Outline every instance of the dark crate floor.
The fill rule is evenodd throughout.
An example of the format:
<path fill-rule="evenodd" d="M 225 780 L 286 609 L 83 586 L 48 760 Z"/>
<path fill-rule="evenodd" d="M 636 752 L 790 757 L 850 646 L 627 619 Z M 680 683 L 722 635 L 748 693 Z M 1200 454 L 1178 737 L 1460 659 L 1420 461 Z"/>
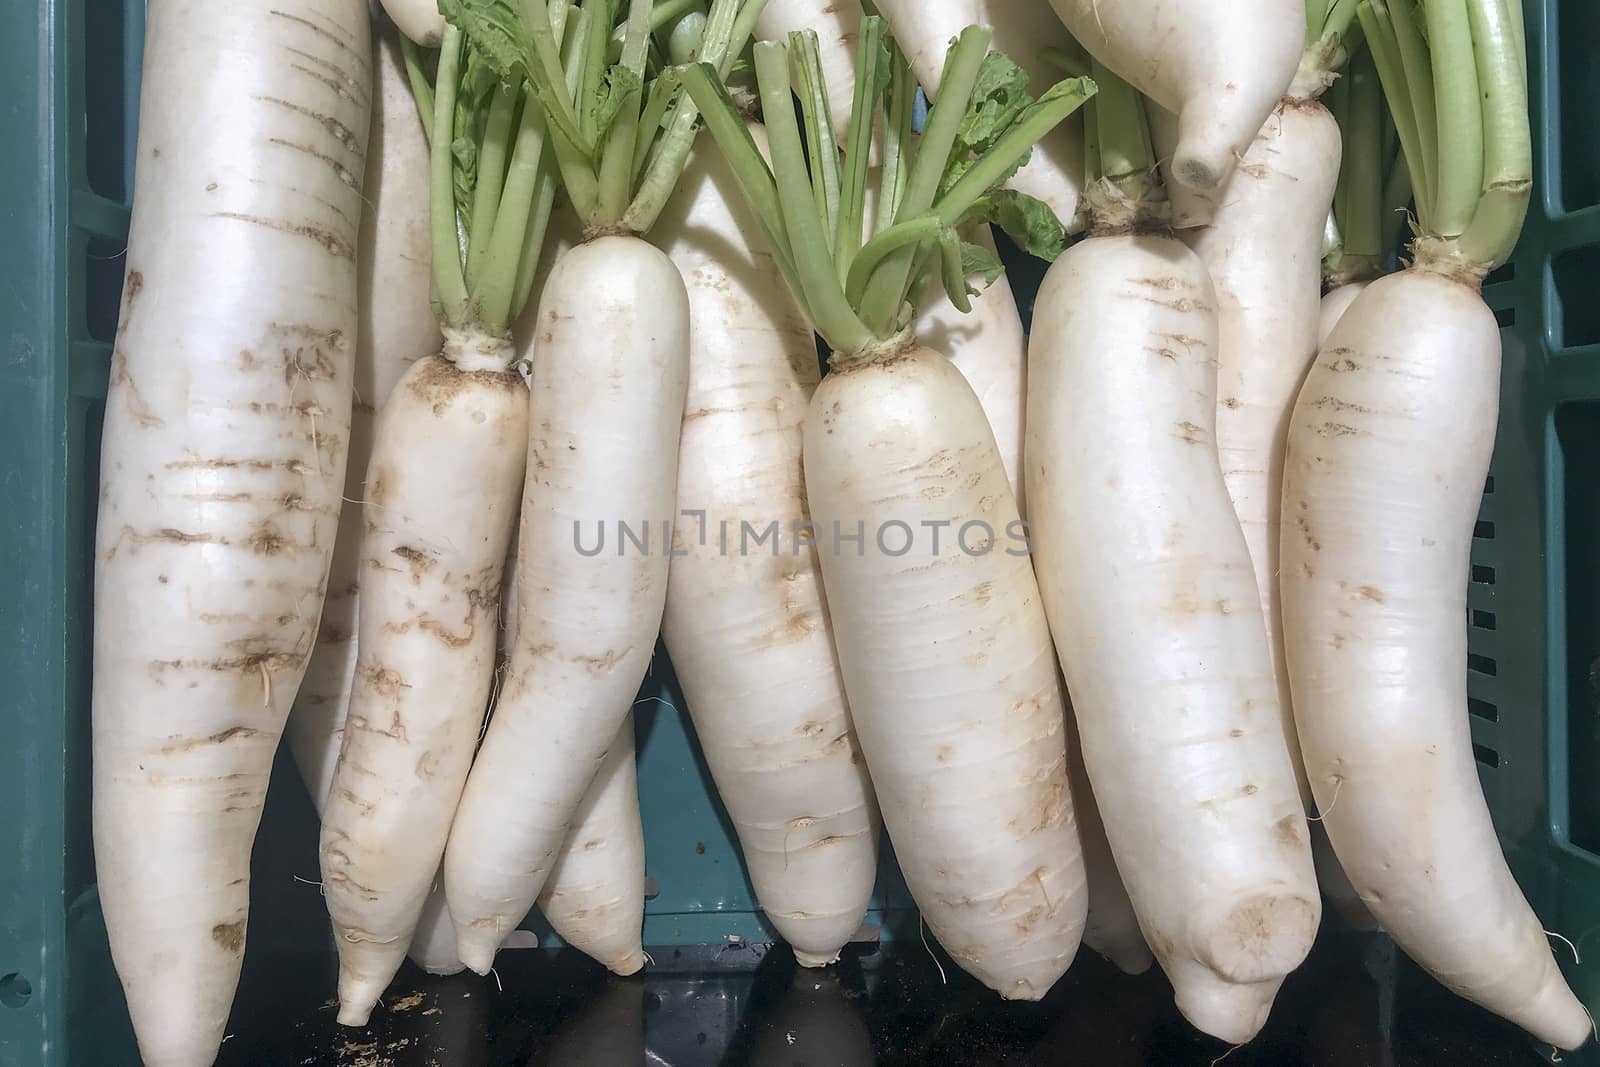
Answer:
<path fill-rule="evenodd" d="M 505 950 L 498 959 L 497 976 L 432 978 L 406 966 L 367 1029 L 343 1029 L 334 1022 L 332 955 L 278 955 L 249 964 L 218 1067 L 508 1067 L 533 1063 L 577 1067 L 756 1065 L 760 1067 L 865 1067 L 869 1065 L 1209 1065 L 1225 1054 L 1224 1067 L 1307 1065 L 1318 1067 L 1537 1065 L 1550 1059 L 1519 1032 L 1439 989 L 1380 937 L 1332 933 L 1284 987 L 1267 1028 L 1253 1044 L 1235 1050 L 1200 1036 L 1180 1019 L 1160 971 L 1128 979 L 1087 951 L 1042 1004 L 1005 1004 L 917 943 L 852 949 L 841 964 L 822 973 L 800 973 L 787 949 L 758 946 L 657 950 L 645 975 L 616 980 L 573 951 Z"/>

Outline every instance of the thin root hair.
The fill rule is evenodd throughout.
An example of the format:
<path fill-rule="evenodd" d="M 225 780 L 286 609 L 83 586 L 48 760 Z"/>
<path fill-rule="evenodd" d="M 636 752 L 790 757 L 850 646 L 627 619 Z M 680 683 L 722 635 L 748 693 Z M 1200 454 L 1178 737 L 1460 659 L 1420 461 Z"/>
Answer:
<path fill-rule="evenodd" d="M 497 987 L 497 991 L 503 992 L 503 985 L 499 976 L 496 968 L 490 967 L 490 974 L 494 979 Z"/>
<path fill-rule="evenodd" d="M 923 946 L 933 961 L 940 975 L 942 984 L 948 986 L 948 981 L 944 969 L 936 954 L 933 953 L 926 938 L 923 916 L 920 910 L 918 914 L 919 924 L 919 936 Z"/>
<path fill-rule="evenodd" d="M 1321 822 L 1330 814 L 1336 805 L 1345 780 L 1343 776 L 1337 776 L 1333 796 L 1327 808 L 1315 816 L 1307 816 L 1308 822 Z"/>
<path fill-rule="evenodd" d="M 1574 956 L 1574 961 L 1576 965 L 1581 965 L 1581 957 L 1578 949 L 1575 943 L 1556 931 L 1545 930 L 1543 931 L 1548 938 L 1554 938 L 1565 944 L 1572 952 Z"/>
<path fill-rule="evenodd" d="M 1226 1052 L 1211 1061 L 1210 1067 L 1214 1067 L 1227 1058 L 1234 1052 L 1243 1046 L 1241 1045 L 1232 1045 Z"/>

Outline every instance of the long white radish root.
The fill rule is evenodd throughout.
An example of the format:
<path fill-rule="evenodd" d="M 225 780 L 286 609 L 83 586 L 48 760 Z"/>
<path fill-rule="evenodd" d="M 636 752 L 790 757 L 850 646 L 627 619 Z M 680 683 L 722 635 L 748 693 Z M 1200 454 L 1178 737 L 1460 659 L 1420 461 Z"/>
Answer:
<path fill-rule="evenodd" d="M 1466 709 L 1466 594 L 1472 535 L 1497 427 L 1501 348 L 1497 323 L 1473 286 L 1430 270 L 1413 270 L 1374 281 L 1338 322 L 1304 385 L 1291 430 L 1284 491 L 1283 580 L 1285 632 L 1300 734 L 1308 771 L 1331 840 L 1362 901 L 1401 947 L 1448 987 L 1562 1048 L 1576 1048 L 1590 1037 L 1591 1022 L 1562 979 L 1543 930 L 1502 859 L 1477 774 Z"/>
<path fill-rule="evenodd" d="M 1576 1049 L 1590 1038 L 1593 1023 L 1561 975 L 1545 933 L 1503 859 L 1479 782 L 1467 713 L 1466 596 L 1474 527 L 1491 461 L 1500 404 L 1500 328 L 1479 292 L 1485 275 L 1512 256 L 1533 189 L 1533 148 L 1527 110 L 1527 65 L 1516 9 L 1483 0 L 1428 7 L 1425 42 L 1380 6 L 1358 12 L 1393 115 L 1415 197 L 1417 233 L 1409 270 L 1373 281 L 1338 319 L 1304 385 L 1291 422 L 1283 497 L 1282 580 L 1285 643 L 1306 767 L 1334 850 L 1363 902 L 1399 946 L 1448 987 L 1560 1048 Z M 1441 78 L 1413 89 L 1400 70 L 1422 50 Z M 1443 150 L 1436 159 L 1421 148 L 1430 141 Z"/>
<path fill-rule="evenodd" d="M 1044 58 L 1045 49 L 1069 50 L 1071 43 L 1060 21 L 1042 0 L 875 0 L 875 8 L 885 18 L 930 99 L 936 99 L 949 45 L 967 25 L 979 24 L 994 29 L 993 47 L 1011 57 L 1027 74 L 1035 96 L 1065 75 Z M 1084 175 L 1084 159 L 1080 121 L 1061 124 L 1037 145 L 1026 163 L 1008 181 L 1006 186 L 1043 201 L 1069 229 L 1077 216 Z"/>
<path fill-rule="evenodd" d="M 868 906 L 877 866 L 877 815 L 872 790 L 850 720 L 813 548 L 794 544 L 797 527 L 808 519 L 801 465 L 801 425 L 821 374 L 814 334 L 777 270 L 722 155 L 703 143 L 685 171 L 680 199 L 671 204 L 659 224 L 663 247 L 685 277 L 691 312 L 690 378 L 678 473 L 679 508 L 698 513 L 680 522 L 662 632 L 717 789 L 735 826 L 755 893 L 768 920 L 807 967 L 831 963 L 858 929 Z M 764 151 L 765 132 L 752 124 L 749 131 Z"/>
<path fill-rule="evenodd" d="M 250 853 L 279 737 L 311 650 L 338 518 L 348 436 L 356 310 L 356 253 L 371 82 L 368 12 L 360 0 L 285 0 L 268 6 L 153 2 L 148 11 L 135 206 L 106 413 L 96 557 L 93 705 L 93 831 L 100 902 L 143 1058 L 152 1067 L 204 1067 L 216 1056 L 237 982 L 246 937 Z"/>
<path fill-rule="evenodd" d="M 624 722 L 574 815 L 572 828 L 536 902 L 542 915 L 565 941 L 621 976 L 635 974 L 645 965 L 642 931 L 644 905 L 645 853 L 638 795 L 633 721 L 631 714 Z"/>
<path fill-rule="evenodd" d="M 339 765 L 324 813 L 321 846 L 323 884 L 340 956 L 340 1021 L 361 1026 L 403 960 L 437 871 L 456 803 L 472 762 L 493 675 L 501 578 L 524 470 L 528 403 L 521 377 L 508 368 L 511 345 L 501 340 L 449 332 L 443 355 L 416 363 L 397 386 L 379 419 L 366 488 L 368 503 L 360 554 L 364 580 L 356 677 Z"/>
<path fill-rule="evenodd" d="M 898 861 L 930 929 L 962 967 L 1009 999 L 1040 999 L 1072 962 L 1084 925 L 1087 897 L 1067 776 L 1065 712 L 1036 581 L 1020 539 L 1022 526 L 982 408 L 960 372 L 934 351 L 913 348 L 887 358 L 834 369 L 815 394 L 805 427 L 806 481 L 814 518 L 824 532 L 820 551 L 840 660 L 858 730 Z M 853 537 L 860 522 L 865 530 L 863 548 L 835 541 L 833 530 Z M 928 532 L 946 533 L 935 555 Z"/>
<path fill-rule="evenodd" d="M 428 227 L 428 146 L 408 82 L 397 35 L 390 30 L 374 35 L 375 87 L 358 259 L 359 324 L 356 333 L 354 392 L 344 498 L 316 643 L 286 727 L 286 740 L 319 815 L 334 776 L 355 672 L 360 543 L 368 461 L 377 413 L 406 368 L 419 359 L 438 352 L 443 343 L 438 324 L 429 306 L 430 262 Z"/>
<path fill-rule="evenodd" d="M 527 469 L 518 555 L 518 628 L 497 707 L 463 795 L 445 856 L 446 890 L 464 964 L 486 974 L 496 949 L 527 913 L 548 878 L 576 811 L 627 714 L 652 654 L 666 593 L 679 435 L 688 373 L 689 307 L 678 271 L 664 255 L 636 238 L 603 237 L 568 252 L 552 270 L 539 303 Z"/>
<path fill-rule="evenodd" d="M 1306 26 L 1304 5 L 1296 0 L 1232 0 L 1226 3 L 1199 3 L 1189 0 L 1049 0 L 1071 34 L 1096 59 L 1162 107 L 1178 115 L 1179 137 L 1171 171 L 1179 184 L 1201 190 L 1214 189 L 1228 177 L 1290 85 L 1302 55 Z"/>
<path fill-rule="evenodd" d="M 1027 474 L 1037 573 L 1081 731 L 1085 758 L 1113 852 L 1148 943 L 1173 983 L 1179 1008 L 1200 1030 L 1240 1044 L 1260 1030 L 1284 976 L 1305 958 L 1321 916 L 1304 818 L 1282 734 L 1265 631 L 1249 557 L 1214 450 L 1216 297 L 1201 261 L 1179 241 L 1161 236 L 1093 237 L 1066 252 L 1041 287 L 1030 346 Z M 1161 783 L 1161 804 L 1148 803 L 1151 782 Z"/>

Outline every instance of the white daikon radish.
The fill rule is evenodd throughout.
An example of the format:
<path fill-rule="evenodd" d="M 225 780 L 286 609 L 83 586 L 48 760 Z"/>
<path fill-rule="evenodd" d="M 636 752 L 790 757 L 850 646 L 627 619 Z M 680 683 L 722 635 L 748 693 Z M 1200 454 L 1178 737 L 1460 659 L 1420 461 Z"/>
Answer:
<path fill-rule="evenodd" d="M 549 42 L 558 39 L 539 4 L 517 11 L 483 0 L 452 0 L 448 8 L 468 26 L 515 43 L 504 74 L 530 78 L 544 108 L 567 192 L 584 223 L 586 241 L 554 264 L 539 302 L 528 453 L 518 557 L 518 630 L 499 701 L 461 801 L 445 858 L 445 888 L 463 962 L 481 974 L 545 887 L 584 796 L 628 715 L 652 655 L 664 607 L 676 508 L 677 455 L 689 371 L 689 305 L 682 278 L 671 260 L 641 238 L 659 215 L 689 153 L 699 115 L 691 100 L 657 85 L 642 93 L 626 93 L 608 116 L 599 70 L 585 71 L 588 54 L 601 52 L 612 28 L 592 4 L 574 12 L 577 46 L 557 66 Z M 734 37 L 742 0 L 713 0 L 701 44 L 700 57 L 725 72 L 744 45 Z M 649 0 L 632 0 L 628 8 L 619 79 L 644 74 L 652 13 Z"/>
<path fill-rule="evenodd" d="M 1373 281 L 1339 320 L 1307 378 L 1291 423 L 1283 498 L 1282 569 L 1285 636 L 1297 720 L 1310 780 L 1337 856 L 1368 908 L 1402 949 L 1450 989 L 1522 1026 L 1543 1042 L 1574 1050 L 1591 1037 L 1592 1021 L 1561 975 L 1546 935 L 1502 857 L 1479 781 L 1467 711 L 1466 596 L 1473 530 L 1492 454 L 1499 407 L 1501 342 L 1498 324 L 1478 291 L 1487 272 L 1511 256 L 1531 194 L 1532 158 L 1522 26 L 1495 0 L 1425 5 L 1427 40 L 1421 42 L 1413 3 L 1374 3 L 1360 14 L 1395 120 L 1416 191 L 1419 232 L 1410 269 Z"/>
<path fill-rule="evenodd" d="M 741 200 L 734 175 L 714 145 L 701 143 L 684 175 L 682 192 L 662 217 L 658 233 L 688 287 L 691 315 L 690 379 L 679 465 L 679 508 L 693 513 L 679 528 L 662 633 L 720 797 L 733 821 L 758 902 L 769 921 L 807 967 L 832 963 L 863 921 L 876 874 L 878 826 L 875 801 L 849 715 L 813 547 L 792 545 L 797 527 L 809 519 L 801 467 L 801 426 L 821 373 L 814 334 Z M 765 132 L 753 124 L 749 133 L 764 152 Z"/>
<path fill-rule="evenodd" d="M 446 29 L 432 98 L 430 210 L 433 282 L 445 343 L 440 353 L 415 363 L 397 384 L 380 414 L 366 480 L 360 558 L 362 577 L 357 664 L 340 759 L 323 815 L 320 853 L 324 891 L 340 956 L 340 1023 L 361 1027 L 402 962 L 435 884 L 451 822 L 473 758 L 494 674 L 501 586 L 523 479 L 528 429 L 528 392 L 517 370 L 507 324 L 521 311 L 548 220 L 554 181 L 541 165 L 546 136 L 541 114 L 530 98 L 513 124 L 522 85 L 503 82 L 478 95 L 459 28 Z M 461 140 L 476 144 L 470 197 L 463 195 Z"/>
<path fill-rule="evenodd" d="M 1172 982 L 1180 1011 L 1201 1030 L 1236 1044 L 1249 1040 L 1262 1027 L 1283 978 L 1305 958 L 1317 930 L 1320 910 L 1306 825 L 1281 727 L 1268 643 L 1247 546 L 1229 499 L 1215 444 L 1217 297 L 1200 258 L 1160 228 L 1147 203 L 1152 157 L 1137 96 L 1097 64 L 1098 95 L 1088 117 L 1103 179 L 1089 187 L 1094 227 L 1050 269 L 1039 294 L 1030 346 L 1027 470 L 1035 566 L 1081 732 L 1084 754 L 1110 844 L 1147 942 Z M 1162 783 L 1160 804 L 1148 802 L 1152 782 Z"/>
<path fill-rule="evenodd" d="M 836 643 L 850 705 L 896 855 L 929 928 L 963 967 L 1008 998 L 1041 998 L 1071 962 L 1082 934 L 1086 895 L 1070 794 L 1063 705 L 1032 568 L 1018 542 L 1023 529 L 988 422 L 971 388 L 946 358 L 914 344 L 901 311 L 922 254 L 940 255 L 956 301 L 967 300 L 954 226 L 1030 144 L 1075 111 L 1092 88 L 1079 80 L 1057 86 L 1012 121 L 1001 147 L 974 161 L 958 134 L 988 49 L 987 30 L 964 30 L 917 152 L 909 153 L 909 74 L 902 57 L 891 52 L 890 138 L 884 145 L 885 173 L 903 175 L 878 202 L 899 205 L 874 240 L 863 243 L 864 190 L 884 28 L 875 16 L 862 22 L 860 87 L 844 157 L 819 152 L 807 168 L 791 106 L 790 62 L 797 72 L 807 130 L 825 129 L 822 78 L 815 34 L 755 46 L 755 64 L 774 159 L 770 170 L 726 99 L 702 70 L 686 71 L 685 81 L 766 232 L 779 268 L 833 351 L 832 369 L 814 395 L 805 423 L 805 474 Z M 970 168 L 940 194 L 939 184 L 953 154 Z M 809 169 L 839 197 L 814 197 Z M 930 549 L 929 530 L 944 532 L 940 551 Z"/>
<path fill-rule="evenodd" d="M 368 14 L 361 0 L 287 0 L 269 5 L 150 2 L 147 17 L 135 194 L 125 283 L 106 408 L 96 549 L 93 702 L 93 832 L 99 899 L 142 1056 L 153 1067 L 206 1067 L 218 1054 L 246 941 L 250 854 L 279 738 L 312 649 L 344 487 L 357 315 L 356 253 L 372 81 Z"/>

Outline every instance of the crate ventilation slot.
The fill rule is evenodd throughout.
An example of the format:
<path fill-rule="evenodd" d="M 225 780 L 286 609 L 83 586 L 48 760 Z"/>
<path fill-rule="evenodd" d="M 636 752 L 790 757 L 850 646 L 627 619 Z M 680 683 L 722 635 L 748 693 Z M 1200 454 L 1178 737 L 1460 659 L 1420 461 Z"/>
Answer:
<path fill-rule="evenodd" d="M 1472 747 L 1474 756 L 1478 763 L 1490 768 L 1498 768 L 1500 764 L 1500 758 L 1498 752 L 1483 745 L 1474 743 Z"/>
<path fill-rule="evenodd" d="M 1494 677 L 1498 675 L 1498 667 L 1497 662 L 1494 658 L 1474 653 L 1469 653 L 1468 658 L 1469 670 L 1487 676 Z"/>
<path fill-rule="evenodd" d="M 1497 618 L 1494 612 L 1474 608 L 1470 613 L 1470 623 L 1473 628 L 1488 631 L 1493 631 L 1497 629 Z"/>
<path fill-rule="evenodd" d="M 1484 720 L 1492 722 L 1498 722 L 1498 707 L 1493 703 L 1477 698 L 1468 698 L 1468 710 L 1471 715 Z"/>

